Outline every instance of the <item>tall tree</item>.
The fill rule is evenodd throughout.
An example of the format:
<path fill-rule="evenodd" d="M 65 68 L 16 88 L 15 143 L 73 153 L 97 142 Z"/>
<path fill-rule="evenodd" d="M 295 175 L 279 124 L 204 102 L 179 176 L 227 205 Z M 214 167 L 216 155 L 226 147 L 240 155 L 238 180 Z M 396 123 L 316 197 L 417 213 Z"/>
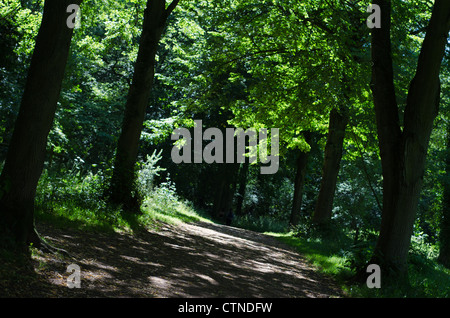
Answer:
<path fill-rule="evenodd" d="M 248 107 L 246 103 L 236 104 L 235 113 L 238 120 L 261 122 L 268 126 L 279 127 L 283 132 L 282 137 L 289 148 L 307 149 L 306 144 L 299 131 L 323 131 L 328 121 L 329 135 L 323 171 L 321 190 L 314 217 L 315 223 L 324 223 L 330 219 L 340 162 L 342 154 L 344 135 L 349 116 L 361 102 L 361 94 L 369 88 L 362 84 L 361 76 L 369 57 L 365 32 L 360 26 L 364 16 L 357 6 L 346 1 L 338 1 L 340 6 L 331 6 L 327 3 L 316 1 L 305 1 L 302 6 L 295 6 L 285 2 L 267 2 L 257 8 L 244 1 L 241 9 L 247 14 L 253 15 L 246 24 L 239 28 L 247 32 L 240 37 L 245 38 L 251 34 L 251 39 L 237 43 L 246 43 L 241 54 L 250 60 L 245 64 L 252 66 L 251 75 L 259 79 L 252 82 L 249 90 L 252 107 Z M 298 173 L 295 180 L 294 199 L 291 212 L 290 224 L 298 223 L 299 209 L 301 204 L 302 168 L 297 168 Z M 355 104 L 352 108 L 342 107 L 342 111 L 332 110 L 336 106 L 351 102 Z M 307 155 L 302 153 L 297 164 L 303 165 Z M 267 21 L 271 21 L 271 28 L 266 29 Z M 273 37 L 283 40 L 272 41 Z M 239 105 L 244 105 L 243 109 L 239 109 Z"/>
<path fill-rule="evenodd" d="M 46 0 L 41 25 L 38 33 L 18 116 L 15 124 L 4 167 L 0 179 L 0 232 L 3 237 L 0 243 L 4 243 L 6 247 L 26 247 L 29 242 L 38 247 L 44 247 L 34 227 L 34 202 L 37 185 L 43 169 L 48 135 L 52 125 L 59 97 L 72 37 L 73 29 L 68 27 L 67 22 L 71 13 L 67 13 L 67 9 L 70 4 L 80 4 L 83 0 Z"/>
<path fill-rule="evenodd" d="M 309 153 L 302 150 L 298 150 L 298 156 L 296 162 L 296 173 L 294 181 L 294 194 L 292 208 L 290 218 L 290 225 L 294 226 L 298 225 L 301 215 L 301 209 L 303 194 L 303 189 L 305 181 L 305 177 L 307 168 Z M 311 132 L 303 132 L 305 140 L 309 145 L 311 142 Z"/>
<path fill-rule="evenodd" d="M 133 79 L 129 90 L 121 132 L 117 147 L 113 174 L 110 187 L 110 200 L 117 203 L 123 204 L 130 209 L 139 210 L 139 199 L 136 193 L 134 193 L 135 167 L 139 146 L 139 142 L 152 87 L 155 73 L 154 69 L 158 45 L 168 18 L 179 2 L 179 0 L 173 0 L 166 9 L 166 0 L 148 0 L 144 15 L 143 28 L 140 41 L 138 54 L 134 69 Z"/>
<path fill-rule="evenodd" d="M 450 2 L 445 0 L 436 0 L 419 57 L 415 76 L 410 84 L 404 115 L 404 125 L 402 130 L 399 121 L 399 109 L 396 98 L 390 36 L 391 24 L 391 0 L 374 0 L 373 4 L 381 6 L 381 28 L 373 28 L 372 33 L 372 81 L 371 85 L 374 101 L 383 177 L 383 206 L 381 227 L 372 262 L 379 264 L 387 275 L 390 268 L 406 277 L 407 271 L 407 259 L 416 211 L 421 190 L 427 150 L 434 119 L 437 114 L 440 95 L 440 85 L 439 74 L 450 26 Z"/>

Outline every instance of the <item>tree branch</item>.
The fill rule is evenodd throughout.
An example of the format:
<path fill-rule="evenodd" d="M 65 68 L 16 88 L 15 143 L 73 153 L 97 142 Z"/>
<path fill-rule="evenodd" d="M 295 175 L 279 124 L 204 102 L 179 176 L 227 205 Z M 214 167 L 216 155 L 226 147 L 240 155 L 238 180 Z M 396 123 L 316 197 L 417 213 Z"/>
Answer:
<path fill-rule="evenodd" d="M 398 144 L 401 134 L 401 130 L 399 122 L 398 106 L 396 100 L 393 70 L 390 34 L 391 26 L 391 3 L 387 0 L 374 0 L 372 4 L 378 4 L 381 8 L 381 28 L 372 29 L 372 71 L 371 88 L 373 93 L 378 132 L 381 148 L 381 157 L 386 156 L 391 157 L 398 149 Z"/>
<path fill-rule="evenodd" d="M 170 4 L 165 11 L 165 19 L 167 19 L 176 7 L 180 1 L 181 0 L 173 0 Z"/>

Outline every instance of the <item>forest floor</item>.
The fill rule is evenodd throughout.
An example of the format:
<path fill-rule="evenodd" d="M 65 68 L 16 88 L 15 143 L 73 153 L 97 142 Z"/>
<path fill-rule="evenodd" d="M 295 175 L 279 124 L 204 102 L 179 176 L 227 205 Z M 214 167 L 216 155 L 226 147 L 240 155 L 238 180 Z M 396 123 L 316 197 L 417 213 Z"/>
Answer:
<path fill-rule="evenodd" d="M 8 283 L 0 280 L 3 296 L 16 297 L 156 297 L 161 298 L 184 297 L 233 297 L 244 298 L 253 297 L 270 298 L 319 297 L 344 297 L 343 293 L 332 279 L 319 273 L 299 254 L 290 247 L 270 236 L 229 226 L 203 222 L 176 225 L 160 224 L 157 229 L 141 230 L 131 233 L 102 233 L 70 229 L 61 229 L 45 224 L 37 224 L 38 231 L 48 242 L 67 251 L 70 255 L 51 254 L 35 251 L 32 255 L 33 278 L 29 279 L 20 278 L 13 280 L 21 274 L 16 271 L 10 278 Z M 69 264 L 77 264 L 81 270 L 81 288 L 67 288 L 67 279 L 71 273 L 66 271 Z"/>

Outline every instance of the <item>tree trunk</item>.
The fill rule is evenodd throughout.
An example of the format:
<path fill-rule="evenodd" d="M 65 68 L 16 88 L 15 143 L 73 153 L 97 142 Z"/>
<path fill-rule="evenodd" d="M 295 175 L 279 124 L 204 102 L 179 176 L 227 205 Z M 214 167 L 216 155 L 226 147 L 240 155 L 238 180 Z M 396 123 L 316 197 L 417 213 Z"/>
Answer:
<path fill-rule="evenodd" d="M 312 221 L 316 224 L 324 224 L 330 221 L 332 214 L 333 203 L 342 154 L 346 127 L 348 122 L 348 112 L 345 106 L 340 111 L 334 108 L 330 113 L 328 137 L 325 149 L 325 154 L 322 175 L 321 185 Z"/>
<path fill-rule="evenodd" d="M 34 201 L 38 182 L 42 172 L 46 153 L 47 138 L 53 122 L 70 47 L 73 30 L 67 27 L 66 22 L 70 14 L 65 11 L 70 4 L 80 4 L 82 0 L 45 0 L 44 13 L 38 34 L 17 119 L 4 166 L 0 179 L 0 232 L 3 237 L 2 242 L 8 245 L 23 248 L 32 243 L 39 247 L 41 242 L 34 228 Z"/>
<path fill-rule="evenodd" d="M 444 265 L 445 267 L 450 268 L 450 177 L 449 179 L 450 173 L 450 124 L 448 124 L 447 129 L 447 141 L 446 164 L 446 175 L 443 186 L 444 186 L 442 213 L 443 213 L 441 226 L 440 233 L 440 253 L 438 259 L 438 261 Z"/>
<path fill-rule="evenodd" d="M 166 10 L 165 5 L 165 0 L 148 0 L 144 15 L 143 29 L 140 41 L 138 54 L 134 69 L 133 79 L 130 87 L 126 105 L 121 134 L 119 138 L 116 153 L 114 168 L 110 188 L 110 201 L 121 204 L 130 210 L 139 211 L 140 199 L 135 191 L 134 183 L 135 181 L 135 168 L 139 147 L 139 143 L 154 78 L 154 69 L 158 45 L 168 17 L 178 3 L 178 0 L 174 0 Z"/>
<path fill-rule="evenodd" d="M 290 225 L 294 226 L 298 225 L 301 215 L 301 207 L 302 203 L 304 182 L 307 168 L 307 164 L 309 155 L 309 152 L 300 151 L 298 155 L 297 161 L 296 163 L 297 169 L 294 182 L 294 193 L 293 202 L 290 219 Z M 305 141 L 310 145 L 311 133 L 309 132 L 305 132 L 304 135 Z"/>
<path fill-rule="evenodd" d="M 381 28 L 372 30 L 372 87 L 376 115 L 378 135 L 383 175 L 383 206 L 382 219 L 379 238 L 371 262 L 376 263 L 382 267 L 386 277 L 391 273 L 400 274 L 400 277 L 407 277 L 407 259 L 416 211 L 421 189 L 427 150 L 434 119 L 436 118 L 440 95 L 439 88 L 439 73 L 450 26 L 450 2 L 445 0 L 436 0 L 433 11 L 418 61 L 417 71 L 409 89 L 407 103 L 404 114 L 404 127 L 402 132 L 399 124 L 398 109 L 395 98 L 395 89 L 393 81 L 393 74 L 390 35 L 390 24 L 391 2 L 386 0 L 372 1 L 381 7 Z"/>
<path fill-rule="evenodd" d="M 213 206 L 213 216 L 222 219 L 228 215 L 232 208 L 232 203 L 235 191 L 236 180 L 239 164 L 235 163 L 231 163 L 227 164 L 219 164 L 219 170 L 217 184 L 218 185 L 216 189 Z"/>
<path fill-rule="evenodd" d="M 249 164 L 250 165 L 248 161 L 245 161 L 241 166 L 239 173 L 239 184 L 237 200 L 236 205 L 236 215 L 242 215 L 242 208 L 246 190 L 246 185 L 248 177 L 249 168 Z"/>

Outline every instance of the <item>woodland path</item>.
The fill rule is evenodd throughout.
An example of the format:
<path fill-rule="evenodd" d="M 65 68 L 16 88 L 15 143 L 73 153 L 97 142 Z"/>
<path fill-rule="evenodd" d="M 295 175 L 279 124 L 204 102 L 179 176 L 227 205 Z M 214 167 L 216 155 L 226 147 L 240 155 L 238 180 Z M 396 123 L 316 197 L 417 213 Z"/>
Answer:
<path fill-rule="evenodd" d="M 331 279 L 318 273 L 307 263 L 303 257 L 284 244 L 269 236 L 242 229 L 222 225 L 199 222 L 187 224 L 175 225 L 162 224 L 158 230 L 142 230 L 132 235 L 117 233 L 110 234 L 79 231 L 71 229 L 60 229 L 41 224 L 37 226 L 40 233 L 47 241 L 66 250 L 71 256 L 57 256 L 39 253 L 33 256 L 39 281 L 46 281 L 46 288 L 38 288 L 43 296 L 58 297 L 235 297 L 243 298 L 256 297 L 272 298 L 315 297 L 342 297 L 340 290 Z M 81 267 L 81 288 L 68 289 L 67 284 L 67 266 L 73 263 Z"/>

